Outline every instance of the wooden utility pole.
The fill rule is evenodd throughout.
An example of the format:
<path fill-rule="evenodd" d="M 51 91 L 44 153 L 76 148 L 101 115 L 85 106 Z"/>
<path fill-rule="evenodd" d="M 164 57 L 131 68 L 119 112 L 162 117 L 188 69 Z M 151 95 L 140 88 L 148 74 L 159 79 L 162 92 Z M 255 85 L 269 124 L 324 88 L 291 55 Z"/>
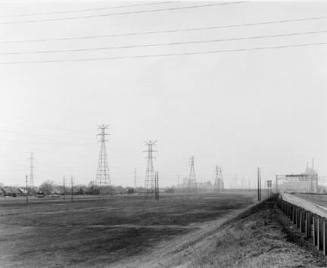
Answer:
<path fill-rule="evenodd" d="M 73 178 L 71 175 L 71 202 L 73 202 L 73 191 L 74 193 L 73 188 Z"/>
<path fill-rule="evenodd" d="M 257 192 L 258 196 L 258 201 L 261 201 L 261 178 L 260 169 L 259 166 L 257 172 L 258 188 L 257 186 L 258 194 Z"/>
<path fill-rule="evenodd" d="M 66 193 L 65 195 L 66 190 L 65 185 L 65 177 L 63 177 L 63 191 L 64 201 L 66 198 Z"/>
<path fill-rule="evenodd" d="M 28 204 L 28 200 L 29 202 L 28 197 L 28 177 L 26 174 L 25 181 L 25 190 L 26 194 L 25 192 L 26 198 L 26 204 Z"/>

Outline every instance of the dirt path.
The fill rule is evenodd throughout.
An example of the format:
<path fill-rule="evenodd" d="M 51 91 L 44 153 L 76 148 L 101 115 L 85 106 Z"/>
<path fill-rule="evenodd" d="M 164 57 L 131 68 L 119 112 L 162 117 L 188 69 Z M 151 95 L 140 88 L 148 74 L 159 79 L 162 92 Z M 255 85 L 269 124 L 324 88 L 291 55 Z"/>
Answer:
<path fill-rule="evenodd" d="M 175 266 L 179 264 L 184 261 L 185 254 L 193 251 L 194 245 L 199 243 L 212 235 L 225 223 L 249 208 L 248 206 L 247 208 L 233 211 L 224 217 L 216 220 L 204 223 L 199 224 L 195 224 L 189 227 L 197 227 L 198 229 L 192 232 L 168 241 L 164 241 L 155 247 L 150 251 L 144 253 L 110 265 L 110 267 L 130 267 L 128 268 L 137 267 L 170 267 Z"/>

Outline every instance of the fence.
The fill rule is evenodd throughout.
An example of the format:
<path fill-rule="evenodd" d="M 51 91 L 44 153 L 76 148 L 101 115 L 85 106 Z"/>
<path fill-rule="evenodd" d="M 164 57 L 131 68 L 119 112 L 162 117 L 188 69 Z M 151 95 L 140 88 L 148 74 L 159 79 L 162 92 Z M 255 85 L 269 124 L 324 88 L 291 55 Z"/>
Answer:
<path fill-rule="evenodd" d="M 304 234 L 307 239 L 312 239 L 313 244 L 318 250 L 322 250 L 323 254 L 327 256 L 327 214 L 318 207 L 303 200 L 301 202 L 297 202 L 294 197 L 290 198 L 290 196 L 282 196 L 282 198 L 279 198 L 277 203 L 279 207 L 288 217 L 296 226 L 300 232 Z M 314 211 L 313 213 L 310 207 L 311 205 Z M 296 201 L 298 205 L 294 204 Z M 289 199 L 291 200 L 284 200 Z"/>

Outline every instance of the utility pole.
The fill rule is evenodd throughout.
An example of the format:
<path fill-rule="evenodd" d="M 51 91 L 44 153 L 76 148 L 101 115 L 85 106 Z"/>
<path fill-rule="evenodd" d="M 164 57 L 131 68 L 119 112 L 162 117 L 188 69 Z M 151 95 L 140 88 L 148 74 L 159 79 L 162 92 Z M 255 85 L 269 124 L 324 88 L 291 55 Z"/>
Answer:
<path fill-rule="evenodd" d="M 268 198 L 270 198 L 272 194 L 272 180 L 267 180 L 268 195 Z"/>
<path fill-rule="evenodd" d="M 261 172 L 259 166 L 257 170 L 257 175 L 258 189 L 257 188 L 258 192 L 258 201 L 261 201 Z"/>
<path fill-rule="evenodd" d="M 31 189 L 34 187 L 34 159 L 33 152 L 31 152 L 30 155 L 30 170 L 29 181 L 29 185 Z"/>
<path fill-rule="evenodd" d="M 158 152 L 153 150 L 153 147 L 156 145 L 157 141 L 147 140 L 149 141 L 146 141 L 147 150 L 145 151 L 147 154 L 147 164 L 145 180 L 145 187 L 146 191 L 148 194 L 152 194 L 154 192 L 155 184 L 154 178 L 155 180 L 155 174 L 153 162 L 153 152 Z"/>
<path fill-rule="evenodd" d="M 26 204 L 28 204 L 28 200 L 29 202 L 28 197 L 28 177 L 26 174 L 25 179 L 25 185 L 26 199 Z"/>
<path fill-rule="evenodd" d="M 196 175 L 195 171 L 195 167 L 194 156 L 192 156 L 190 160 L 190 164 L 189 181 L 189 188 L 195 191 L 197 190 Z"/>
<path fill-rule="evenodd" d="M 103 185 L 110 185 L 110 179 L 108 162 L 108 158 L 106 148 L 106 144 L 107 140 L 106 138 L 109 134 L 106 133 L 106 129 L 107 130 L 109 126 L 103 124 L 98 127 L 99 131 L 97 135 L 99 138 L 100 145 L 100 149 L 96 177 L 96 184 L 100 186 Z"/>
<path fill-rule="evenodd" d="M 66 193 L 65 180 L 65 175 L 63 178 L 63 191 L 64 201 L 66 198 Z"/>
<path fill-rule="evenodd" d="M 71 202 L 73 202 L 73 192 L 74 194 L 73 185 L 74 185 L 73 180 L 73 176 L 71 176 Z"/>
<path fill-rule="evenodd" d="M 155 175 L 155 200 L 159 200 L 159 179 L 158 172 L 156 172 Z"/>

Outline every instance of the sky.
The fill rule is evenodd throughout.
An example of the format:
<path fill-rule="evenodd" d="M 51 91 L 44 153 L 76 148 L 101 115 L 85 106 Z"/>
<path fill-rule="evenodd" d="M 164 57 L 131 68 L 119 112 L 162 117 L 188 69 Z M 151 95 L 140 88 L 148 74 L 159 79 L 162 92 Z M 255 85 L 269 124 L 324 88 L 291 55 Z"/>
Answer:
<path fill-rule="evenodd" d="M 320 176 L 327 176 L 327 119 L 326 93 L 327 81 L 327 44 L 273 49 L 262 49 L 205 54 L 136 58 L 140 55 L 176 54 L 222 50 L 233 50 L 327 42 L 327 18 L 292 22 L 202 30 L 57 41 L 29 42 L 28 40 L 99 35 L 106 35 L 254 23 L 290 19 L 324 17 L 327 11 L 327 2 L 249 2 L 181 9 L 170 9 L 218 2 L 160 2 L 76 1 L 9 1 L 0 0 L 0 182 L 9 185 L 23 185 L 29 170 L 29 153 L 34 152 L 34 180 L 37 185 L 48 179 L 60 183 L 64 176 L 74 176 L 76 184 L 86 184 L 95 178 L 99 149 L 96 136 L 99 124 L 109 124 L 108 153 L 111 182 L 115 185 L 134 185 L 134 168 L 137 172 L 137 185 L 143 185 L 146 167 L 145 141 L 149 139 L 157 140 L 154 167 L 159 172 L 160 186 L 170 186 L 189 174 L 189 158 L 194 155 L 196 175 L 199 182 L 214 180 L 216 164 L 221 166 L 226 185 L 230 187 L 245 184 L 255 186 L 257 167 L 261 167 L 263 180 L 274 179 L 276 174 L 297 173 L 304 171 L 306 162 L 314 158 L 316 168 Z M 176 42 L 238 38 L 256 36 L 309 32 L 319 33 L 278 37 L 151 47 L 121 48 L 102 50 L 29 54 L 7 54 L 13 52 L 97 48 Z M 167 8 L 163 11 L 136 13 L 130 12 Z M 93 15 L 85 18 L 56 20 L 60 18 Z M 102 60 L 78 61 L 85 58 Z M 123 59 L 107 59 L 113 57 L 126 57 Z M 123 5 L 135 5 L 130 7 L 117 7 Z M 39 63 L 52 60 L 56 62 Z"/>

